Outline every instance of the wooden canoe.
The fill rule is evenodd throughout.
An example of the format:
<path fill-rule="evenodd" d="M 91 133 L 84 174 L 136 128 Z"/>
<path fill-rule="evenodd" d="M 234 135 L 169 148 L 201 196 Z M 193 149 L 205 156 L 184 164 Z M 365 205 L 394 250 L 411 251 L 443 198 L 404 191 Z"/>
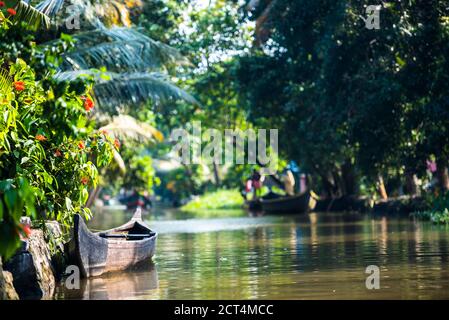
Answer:
<path fill-rule="evenodd" d="M 133 217 L 129 222 L 119 227 L 106 231 L 95 233 L 89 231 L 83 219 L 77 214 L 74 219 L 74 227 L 72 240 L 69 245 L 69 250 L 72 261 L 80 268 L 80 272 L 83 277 L 89 277 L 98 276 L 104 273 L 113 271 L 124 270 L 129 268 L 143 261 L 150 259 L 154 254 L 156 245 L 157 233 L 151 230 L 143 221 L 141 215 L 141 209 L 138 208 Z"/>
<path fill-rule="evenodd" d="M 310 191 L 306 191 L 298 195 L 292 196 L 283 197 L 275 199 L 262 199 L 260 200 L 262 208 L 265 213 L 305 213 L 309 211 L 313 210 L 316 204 L 316 200 L 312 196 Z"/>

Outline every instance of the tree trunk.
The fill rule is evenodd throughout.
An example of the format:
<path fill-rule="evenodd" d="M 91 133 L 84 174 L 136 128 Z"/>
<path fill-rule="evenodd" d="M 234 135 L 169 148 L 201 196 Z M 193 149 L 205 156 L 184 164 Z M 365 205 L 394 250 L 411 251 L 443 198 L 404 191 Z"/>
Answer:
<path fill-rule="evenodd" d="M 358 186 L 355 172 L 354 167 L 351 163 L 350 161 L 345 161 L 341 168 L 342 174 L 343 184 L 344 182 L 345 195 L 357 195 L 358 193 Z"/>
<path fill-rule="evenodd" d="M 98 186 L 90 192 L 86 205 L 87 208 L 90 208 L 94 203 L 94 202 L 98 197 L 102 189 L 102 187 Z"/>
<path fill-rule="evenodd" d="M 420 195 L 420 191 L 417 184 L 417 176 L 410 171 L 408 173 L 407 171 L 405 175 L 406 183 L 406 192 L 411 196 L 418 196 Z"/>
<path fill-rule="evenodd" d="M 437 175 L 438 183 L 439 187 L 442 192 L 446 192 L 449 191 L 449 176 L 448 171 L 447 162 L 444 158 L 442 159 L 437 159 Z"/>
<path fill-rule="evenodd" d="M 343 196 L 346 192 L 344 183 L 342 178 L 340 174 L 338 169 L 336 169 L 336 170 L 332 172 L 333 179 L 335 183 L 334 184 L 334 196 L 339 197 Z"/>
<path fill-rule="evenodd" d="M 222 185 L 221 184 L 221 179 L 220 177 L 218 165 L 214 162 L 213 163 L 213 168 L 215 184 L 218 186 Z"/>
<path fill-rule="evenodd" d="M 191 190 L 190 194 L 196 194 L 197 189 L 196 191 L 195 183 L 193 181 L 193 174 L 189 165 L 183 164 L 184 168 L 185 168 L 186 174 L 188 178 L 188 180 Z"/>
<path fill-rule="evenodd" d="M 333 198 L 334 196 L 334 185 L 330 179 L 328 178 L 329 174 L 320 174 L 322 185 L 323 189 L 326 194 L 326 197 Z"/>
<path fill-rule="evenodd" d="M 377 184 L 378 186 L 378 190 L 382 200 L 386 200 L 388 199 L 388 195 L 386 190 L 383 178 L 381 175 L 379 175 Z"/>

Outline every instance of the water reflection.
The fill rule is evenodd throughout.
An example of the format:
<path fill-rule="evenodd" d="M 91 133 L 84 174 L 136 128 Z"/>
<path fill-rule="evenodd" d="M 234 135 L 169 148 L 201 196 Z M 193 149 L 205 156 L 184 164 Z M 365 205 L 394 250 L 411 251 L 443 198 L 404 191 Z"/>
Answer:
<path fill-rule="evenodd" d="M 89 280 L 81 293 L 71 293 L 60 289 L 56 298 L 117 299 L 354 299 L 410 299 L 449 298 L 449 232 L 446 228 L 398 217 L 374 217 L 358 214 L 313 213 L 308 215 L 251 217 L 212 219 L 197 219 L 167 220 L 162 216 L 147 216 L 148 223 L 160 233 L 155 261 L 155 269 Z M 90 225 L 100 229 L 122 224 L 131 214 L 116 213 L 98 215 Z M 365 267 L 372 264 L 377 265 L 381 268 L 381 290 L 367 290 L 365 286 Z M 153 286 L 159 277 L 159 285 Z"/>
<path fill-rule="evenodd" d="M 56 299 L 98 300 L 123 300 L 128 299 L 159 298 L 158 287 L 159 283 L 157 271 L 153 263 L 149 262 L 145 262 L 130 270 L 123 272 L 106 274 L 100 277 L 96 277 L 87 279 L 82 279 L 80 283 L 80 289 L 68 289 L 62 282 L 58 287 L 56 291 Z"/>

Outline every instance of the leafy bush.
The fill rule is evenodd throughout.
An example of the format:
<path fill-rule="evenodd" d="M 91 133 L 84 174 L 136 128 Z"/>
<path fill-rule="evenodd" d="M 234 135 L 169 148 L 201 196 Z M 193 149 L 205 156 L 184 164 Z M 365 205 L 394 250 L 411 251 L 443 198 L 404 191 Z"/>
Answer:
<path fill-rule="evenodd" d="M 91 212 L 84 206 L 88 197 L 88 188 L 96 185 L 98 178 L 97 166 L 103 166 L 109 163 L 112 158 L 113 142 L 110 138 L 94 130 L 93 123 L 89 118 L 89 113 L 94 106 L 92 98 L 88 94 L 90 87 L 78 83 L 74 86 L 64 83 L 44 89 L 42 81 L 36 81 L 34 71 L 22 60 L 18 59 L 15 63 L 9 65 L 0 77 L 0 164 L 0 255 L 7 257 L 13 253 L 18 244 L 20 229 L 19 218 L 24 214 L 36 219 L 54 219 L 66 226 L 70 226 L 74 214 L 79 213 L 88 218 Z"/>
<path fill-rule="evenodd" d="M 181 210 L 193 212 L 199 210 L 216 210 L 239 209 L 242 207 L 244 200 L 240 193 L 236 190 L 218 190 L 218 191 L 207 193 L 203 195 L 183 206 Z"/>
<path fill-rule="evenodd" d="M 414 216 L 424 220 L 429 220 L 436 224 L 449 224 L 449 192 L 435 197 L 432 196 L 428 199 L 430 210 L 414 213 Z"/>

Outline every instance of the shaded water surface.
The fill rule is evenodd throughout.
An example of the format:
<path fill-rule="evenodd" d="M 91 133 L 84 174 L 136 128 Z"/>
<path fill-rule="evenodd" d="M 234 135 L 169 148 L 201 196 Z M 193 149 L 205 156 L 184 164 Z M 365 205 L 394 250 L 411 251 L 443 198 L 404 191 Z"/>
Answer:
<path fill-rule="evenodd" d="M 358 214 L 317 213 L 301 215 L 248 217 L 242 212 L 242 217 L 211 219 L 194 219 L 178 213 L 168 211 L 145 217 L 148 224 L 159 233 L 156 256 L 153 264 L 143 265 L 137 270 L 113 274 L 83 281 L 80 290 L 68 290 L 61 284 L 57 290 L 55 299 L 449 299 L 449 229 L 424 222 L 414 221 L 408 218 L 373 216 Z M 94 229 L 105 229 L 122 224 L 130 218 L 129 213 L 104 211 L 96 216 L 89 226 Z M 380 290 L 367 290 L 365 284 L 366 277 L 365 270 L 368 265 L 377 265 L 380 269 Z"/>

